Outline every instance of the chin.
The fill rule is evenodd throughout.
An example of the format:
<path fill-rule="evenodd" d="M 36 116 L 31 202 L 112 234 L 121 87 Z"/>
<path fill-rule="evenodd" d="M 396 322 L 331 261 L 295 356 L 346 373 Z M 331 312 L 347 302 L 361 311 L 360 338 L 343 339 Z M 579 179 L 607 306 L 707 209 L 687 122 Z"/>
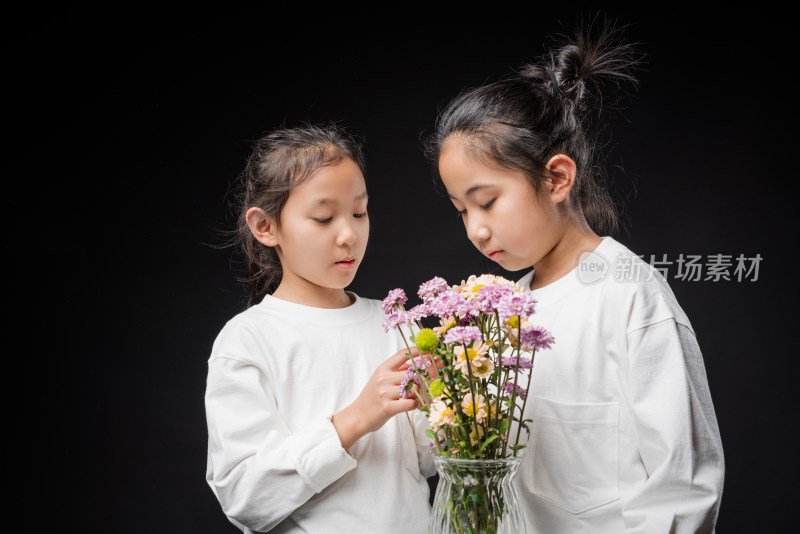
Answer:
<path fill-rule="evenodd" d="M 508 271 L 513 272 L 520 271 L 529 267 L 531 265 L 513 261 L 507 262 L 503 262 L 496 262 L 499 266 Z"/>

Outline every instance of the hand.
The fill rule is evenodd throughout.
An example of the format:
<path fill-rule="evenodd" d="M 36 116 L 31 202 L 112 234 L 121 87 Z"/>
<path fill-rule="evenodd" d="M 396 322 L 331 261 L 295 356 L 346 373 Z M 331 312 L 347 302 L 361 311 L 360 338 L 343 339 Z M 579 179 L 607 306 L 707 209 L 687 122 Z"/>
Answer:
<path fill-rule="evenodd" d="M 401 398 L 399 388 L 402 380 L 406 373 L 401 368 L 405 364 L 409 364 L 409 350 L 403 349 L 390 357 L 378 366 L 360 394 L 353 403 L 333 416 L 332 422 L 340 438 L 343 447 L 347 451 L 361 437 L 382 427 L 390 418 L 399 413 L 409 411 L 417 408 L 417 400 L 413 398 Z M 419 350 L 415 347 L 411 347 L 411 357 L 419 357 Z"/>

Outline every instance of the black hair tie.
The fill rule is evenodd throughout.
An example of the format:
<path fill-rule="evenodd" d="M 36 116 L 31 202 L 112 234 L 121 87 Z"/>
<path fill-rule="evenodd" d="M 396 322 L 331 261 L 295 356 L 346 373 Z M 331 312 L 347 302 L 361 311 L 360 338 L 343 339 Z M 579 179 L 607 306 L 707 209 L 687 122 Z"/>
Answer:
<path fill-rule="evenodd" d="M 556 75 L 552 69 L 545 67 L 546 71 L 550 77 L 552 84 L 554 93 L 561 95 L 565 94 L 561 89 L 557 81 Z"/>

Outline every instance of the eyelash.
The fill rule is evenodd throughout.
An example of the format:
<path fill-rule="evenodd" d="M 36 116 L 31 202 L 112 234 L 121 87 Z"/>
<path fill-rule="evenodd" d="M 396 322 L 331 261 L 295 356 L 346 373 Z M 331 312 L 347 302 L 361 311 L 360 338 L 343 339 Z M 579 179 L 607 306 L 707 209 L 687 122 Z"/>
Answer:
<path fill-rule="evenodd" d="M 321 224 L 325 224 L 329 223 L 332 219 L 332 217 L 330 217 L 326 219 L 313 219 L 317 222 Z M 353 214 L 354 218 L 361 219 L 367 216 L 367 212 L 365 212 L 361 213 Z"/>
<path fill-rule="evenodd" d="M 486 210 L 490 208 L 492 206 L 496 199 L 494 199 L 480 206 L 478 206 L 482 209 Z M 461 210 L 457 212 L 457 217 L 462 217 L 467 214 L 467 210 L 466 208 L 463 210 Z"/>

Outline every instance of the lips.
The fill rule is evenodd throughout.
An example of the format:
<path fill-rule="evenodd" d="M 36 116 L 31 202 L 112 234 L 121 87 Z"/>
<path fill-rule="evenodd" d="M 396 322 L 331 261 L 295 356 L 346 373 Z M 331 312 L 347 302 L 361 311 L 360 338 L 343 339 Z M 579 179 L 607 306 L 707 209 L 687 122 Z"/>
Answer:
<path fill-rule="evenodd" d="M 339 268 L 349 269 L 353 267 L 355 263 L 355 261 L 353 257 L 348 257 L 344 259 L 336 262 L 335 262 L 337 266 L 341 267 Z"/>
<path fill-rule="evenodd" d="M 504 251 L 500 250 L 496 250 L 486 254 L 489 258 L 493 260 L 497 260 L 502 253 Z"/>

